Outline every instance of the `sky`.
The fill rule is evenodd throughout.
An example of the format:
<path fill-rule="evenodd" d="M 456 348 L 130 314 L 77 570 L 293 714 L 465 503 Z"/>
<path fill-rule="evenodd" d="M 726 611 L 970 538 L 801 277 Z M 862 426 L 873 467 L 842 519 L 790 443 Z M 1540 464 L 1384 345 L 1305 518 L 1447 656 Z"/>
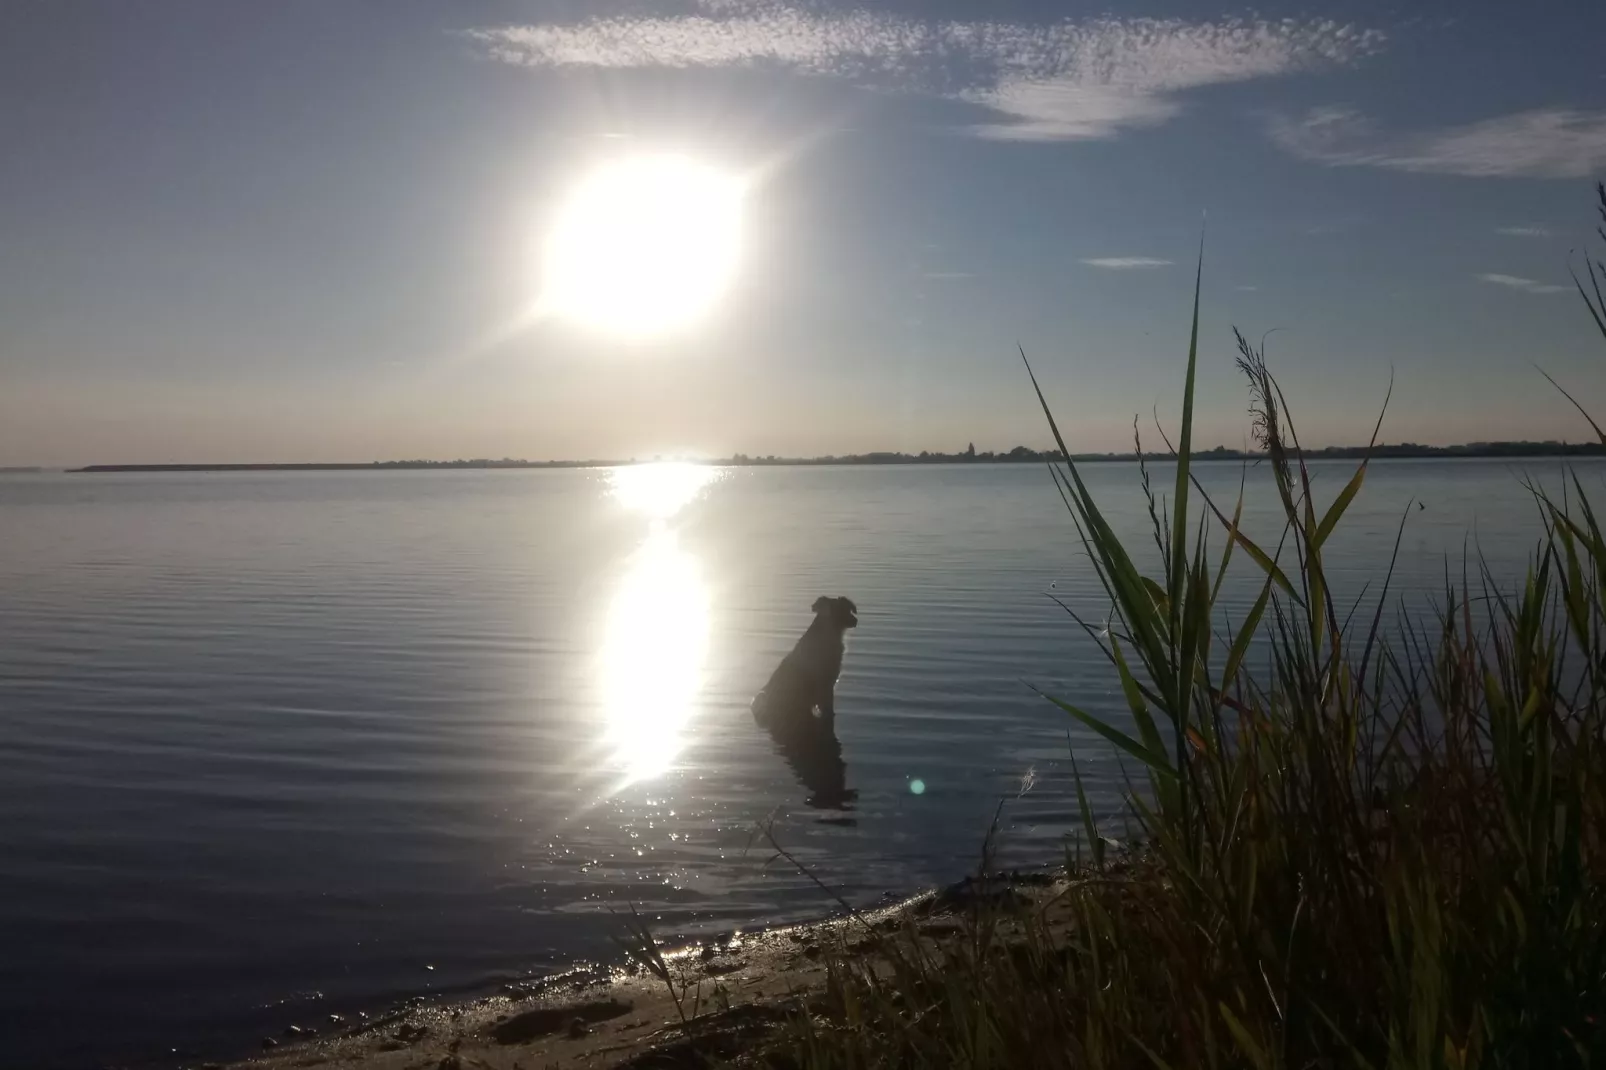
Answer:
<path fill-rule="evenodd" d="M 1534 367 L 1543 366 L 1597 414 L 1606 413 L 1606 352 L 1568 277 L 1595 236 L 1593 180 L 1606 176 L 1606 4 L 1446 2 L 1230 6 L 1120 0 L 1109 6 L 1018 0 L 740 0 L 388 3 L 12 0 L 0 15 L 0 464 L 356 461 L 425 457 L 615 458 L 995 449 L 1049 442 L 1015 346 L 1030 355 L 1075 451 L 1126 450 L 1138 414 L 1150 445 L 1177 426 L 1196 261 L 1203 241 L 1198 444 L 1245 444 L 1247 389 L 1233 368 L 1233 327 L 1265 344 L 1308 445 L 1364 442 L 1393 375 L 1386 441 L 1584 440 L 1589 428 Z M 619 159 L 671 152 L 743 179 L 740 259 L 724 295 L 697 321 L 643 338 L 542 314 L 543 249 L 558 207 L 584 175 Z"/>

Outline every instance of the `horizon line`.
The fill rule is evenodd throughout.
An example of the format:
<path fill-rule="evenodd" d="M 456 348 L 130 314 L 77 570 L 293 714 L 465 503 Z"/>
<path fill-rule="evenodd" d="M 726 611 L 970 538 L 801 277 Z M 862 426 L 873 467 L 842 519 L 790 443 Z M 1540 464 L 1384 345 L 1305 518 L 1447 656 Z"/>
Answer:
<path fill-rule="evenodd" d="M 1010 463 L 1056 462 L 1066 460 L 1060 451 L 1017 446 L 1005 452 L 967 450 L 955 453 L 885 451 L 806 457 L 736 454 L 721 458 L 655 455 L 651 458 L 560 460 L 529 460 L 521 458 L 396 459 L 361 462 L 203 462 L 90 464 L 78 467 L 0 466 L 0 472 L 61 472 L 72 473 L 220 471 L 358 471 L 392 469 L 468 468 L 473 469 L 595 468 L 672 463 L 728 467 Z M 1562 440 L 1502 440 L 1438 446 L 1407 442 L 1369 446 L 1332 446 L 1304 449 L 1304 455 L 1313 458 L 1477 458 L 1606 455 L 1606 444 L 1588 441 L 1573 443 Z M 1192 452 L 1195 460 L 1263 460 L 1266 452 L 1217 446 Z M 1069 459 L 1084 462 L 1135 461 L 1141 458 L 1137 451 L 1073 453 Z M 1162 462 L 1175 459 L 1175 452 L 1144 451 L 1141 460 Z"/>

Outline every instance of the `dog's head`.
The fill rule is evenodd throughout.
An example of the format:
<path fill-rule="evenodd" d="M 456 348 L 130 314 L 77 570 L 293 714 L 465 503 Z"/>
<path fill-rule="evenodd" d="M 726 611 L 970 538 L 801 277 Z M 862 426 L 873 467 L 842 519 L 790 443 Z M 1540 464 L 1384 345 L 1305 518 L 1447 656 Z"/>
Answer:
<path fill-rule="evenodd" d="M 843 630 L 854 628 L 858 622 L 856 605 L 847 597 L 838 597 L 820 596 L 815 602 L 812 607 L 817 616 L 826 618 L 833 626 Z"/>

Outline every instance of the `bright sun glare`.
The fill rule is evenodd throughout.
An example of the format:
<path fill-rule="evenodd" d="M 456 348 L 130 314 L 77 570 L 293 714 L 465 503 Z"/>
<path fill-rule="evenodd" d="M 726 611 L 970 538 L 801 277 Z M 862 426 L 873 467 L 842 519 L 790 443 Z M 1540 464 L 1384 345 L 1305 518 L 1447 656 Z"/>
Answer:
<path fill-rule="evenodd" d="M 610 473 L 611 497 L 624 508 L 647 519 L 646 537 L 626 567 L 610 605 L 601 654 L 601 682 L 605 718 L 605 740 L 615 766 L 629 783 L 650 778 L 667 770 L 681 750 L 682 734 L 694 716 L 701 698 L 710 613 L 710 598 L 696 559 L 681 547 L 670 521 L 720 475 L 719 469 L 699 465 L 666 463 L 616 468 Z"/>
<path fill-rule="evenodd" d="M 739 260 L 743 182 L 678 154 L 633 157 L 607 164 L 588 176 L 561 207 L 547 236 L 543 261 L 543 308 L 615 334 L 638 337 L 659 334 L 688 324 L 707 312 L 731 282 Z"/>

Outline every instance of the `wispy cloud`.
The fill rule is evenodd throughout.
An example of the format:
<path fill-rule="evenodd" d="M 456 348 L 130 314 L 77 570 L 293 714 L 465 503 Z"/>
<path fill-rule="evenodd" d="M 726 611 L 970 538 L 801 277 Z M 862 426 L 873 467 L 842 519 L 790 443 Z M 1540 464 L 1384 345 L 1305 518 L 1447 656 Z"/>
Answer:
<path fill-rule="evenodd" d="M 1533 238 L 1544 238 L 1552 236 L 1552 232 L 1549 228 L 1542 226 L 1506 226 L 1495 228 L 1495 233 L 1506 236 Z"/>
<path fill-rule="evenodd" d="M 1542 283 L 1536 280 L 1506 274 L 1492 273 L 1484 273 L 1477 276 L 1478 280 L 1534 294 L 1560 293 L 1568 290 L 1566 286 Z"/>
<path fill-rule="evenodd" d="M 1587 178 L 1606 166 L 1606 113 L 1550 109 L 1535 110 L 1442 129 L 1393 133 L 1382 131 L 1362 114 L 1345 107 L 1315 108 L 1299 119 L 1283 117 L 1273 120 L 1271 131 L 1274 141 L 1300 157 L 1335 166 L 1369 166 L 1414 172 L 1486 177 Z"/>
<path fill-rule="evenodd" d="M 794 6 L 774 0 L 702 0 L 697 13 L 671 17 L 601 18 L 574 23 L 517 25 L 472 30 L 467 35 L 495 60 L 533 67 L 666 68 L 767 67 L 842 78 L 886 89 L 925 92 L 980 105 L 999 114 L 973 131 L 991 138 L 1046 141 L 1110 137 L 1123 129 L 1161 124 L 1182 111 L 1181 95 L 1188 90 L 1352 64 L 1383 47 L 1383 33 L 1329 20 L 1253 20 L 1101 19 L 1035 24 L 994 21 L 925 21 L 887 13 Z"/>
<path fill-rule="evenodd" d="M 1081 262 L 1086 265 L 1104 269 L 1122 270 L 1149 269 L 1170 266 L 1175 262 L 1168 259 L 1161 259 L 1137 256 L 1115 257 L 1083 259 Z"/>

